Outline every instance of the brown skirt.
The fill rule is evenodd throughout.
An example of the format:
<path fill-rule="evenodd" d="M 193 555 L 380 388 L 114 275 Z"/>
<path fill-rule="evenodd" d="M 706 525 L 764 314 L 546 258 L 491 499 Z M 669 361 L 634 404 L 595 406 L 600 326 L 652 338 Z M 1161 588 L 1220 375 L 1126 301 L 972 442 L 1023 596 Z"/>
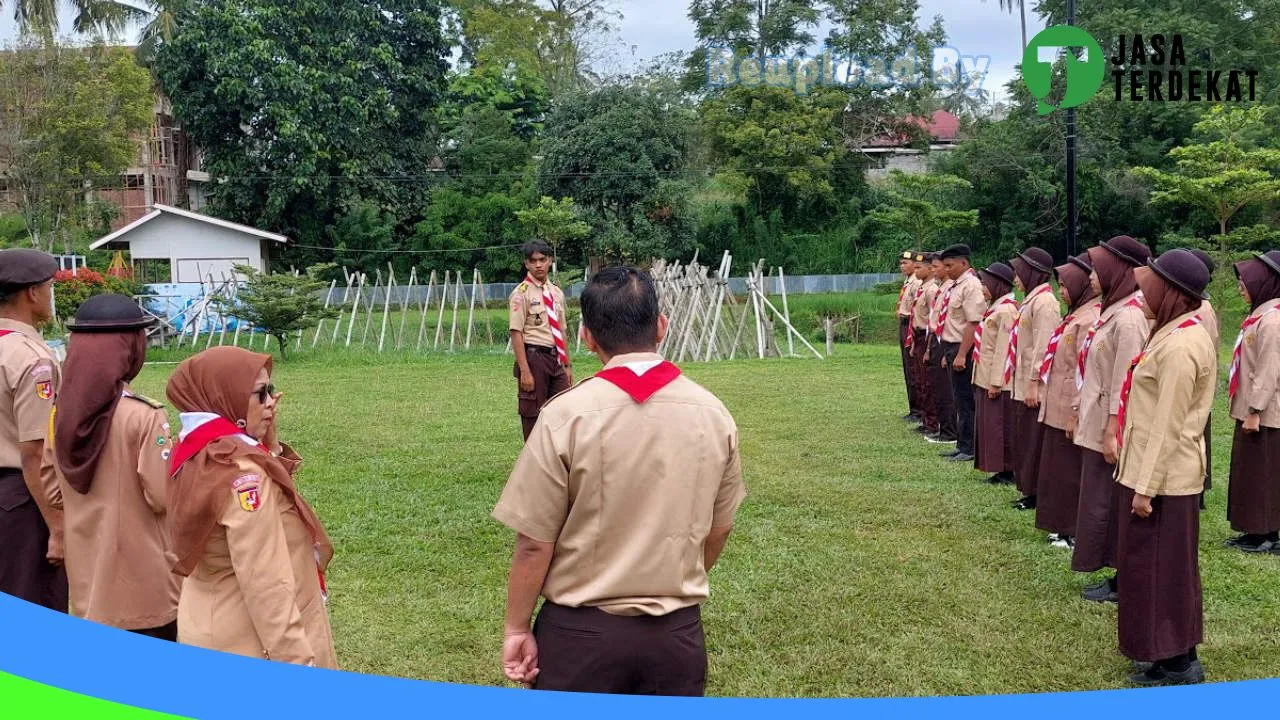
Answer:
<path fill-rule="evenodd" d="M 1079 572 L 1093 572 L 1108 567 L 1115 567 L 1117 532 L 1117 516 L 1114 509 L 1119 486 L 1114 480 L 1115 466 L 1106 462 L 1102 454 L 1086 448 L 1081 448 L 1081 469 L 1075 545 L 1072 560 L 1072 570 Z"/>
<path fill-rule="evenodd" d="M 1256 433 L 1245 433 L 1237 421 L 1232 451 L 1229 483 L 1227 516 L 1232 528 L 1238 532 L 1250 534 L 1266 534 L 1280 530 L 1280 429 L 1263 427 Z"/>
<path fill-rule="evenodd" d="M 1130 511 L 1134 490 L 1120 486 L 1123 492 L 1117 494 L 1118 544 L 1118 634 L 1120 651 L 1130 660 L 1154 663 L 1188 653 L 1203 641 L 1203 598 L 1198 564 L 1199 512 L 1199 495 L 1154 497 L 1152 501 L 1153 512 L 1148 518 L 1139 518 Z"/>
<path fill-rule="evenodd" d="M 1036 527 L 1047 532 L 1075 536 L 1080 490 L 1082 449 L 1066 436 L 1065 431 L 1042 424 L 1042 435 L 1036 511 Z"/>
<path fill-rule="evenodd" d="M 1018 401 L 1014 403 L 1014 441 L 1012 462 L 1017 488 L 1025 496 L 1037 496 L 1041 446 L 1044 426 L 1038 421 L 1039 408 L 1028 408 L 1024 402 Z"/>
<path fill-rule="evenodd" d="M 976 439 L 975 446 L 975 466 L 978 470 L 995 473 L 1005 472 L 1013 469 L 1011 462 L 1013 437 L 1014 405 L 1009 392 L 1003 392 L 994 400 L 989 398 L 985 389 L 974 386 Z"/>

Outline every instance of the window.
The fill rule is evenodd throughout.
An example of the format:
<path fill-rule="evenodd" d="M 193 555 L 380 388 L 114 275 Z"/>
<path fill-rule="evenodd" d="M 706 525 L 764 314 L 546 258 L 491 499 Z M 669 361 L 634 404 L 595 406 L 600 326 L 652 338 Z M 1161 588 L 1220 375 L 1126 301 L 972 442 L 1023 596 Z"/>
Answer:
<path fill-rule="evenodd" d="M 138 259 L 133 264 L 135 281 L 145 284 L 166 284 L 172 282 L 171 267 L 169 259 Z"/>
<path fill-rule="evenodd" d="M 127 174 L 123 176 L 124 186 L 127 189 L 143 189 L 145 186 L 145 180 L 143 175 L 139 174 Z"/>

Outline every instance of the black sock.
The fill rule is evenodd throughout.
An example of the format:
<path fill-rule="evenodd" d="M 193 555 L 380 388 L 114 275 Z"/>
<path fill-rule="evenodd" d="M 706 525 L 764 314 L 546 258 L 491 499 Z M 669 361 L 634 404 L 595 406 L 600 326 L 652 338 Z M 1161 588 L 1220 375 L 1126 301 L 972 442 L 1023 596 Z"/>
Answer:
<path fill-rule="evenodd" d="M 1189 660 L 1192 662 L 1198 660 L 1197 648 L 1192 647 L 1188 654 Z"/>
<path fill-rule="evenodd" d="M 1190 668 L 1191 660 L 1189 653 L 1170 658 L 1160 662 L 1159 664 L 1165 671 L 1180 673 L 1185 672 Z"/>

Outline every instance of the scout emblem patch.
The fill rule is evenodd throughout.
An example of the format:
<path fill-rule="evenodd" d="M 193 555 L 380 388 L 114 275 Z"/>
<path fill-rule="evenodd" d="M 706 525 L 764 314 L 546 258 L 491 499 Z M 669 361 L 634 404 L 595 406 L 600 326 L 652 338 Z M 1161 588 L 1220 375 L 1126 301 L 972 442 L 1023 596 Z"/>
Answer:
<path fill-rule="evenodd" d="M 36 393 L 39 398 L 43 400 L 50 400 L 53 396 L 53 385 L 51 380 L 43 380 L 45 381 L 40 381 L 35 384 Z"/>
<path fill-rule="evenodd" d="M 261 505 L 260 488 L 260 477 L 255 474 L 249 474 L 240 477 L 233 482 L 233 488 L 243 510 L 254 513 Z"/>

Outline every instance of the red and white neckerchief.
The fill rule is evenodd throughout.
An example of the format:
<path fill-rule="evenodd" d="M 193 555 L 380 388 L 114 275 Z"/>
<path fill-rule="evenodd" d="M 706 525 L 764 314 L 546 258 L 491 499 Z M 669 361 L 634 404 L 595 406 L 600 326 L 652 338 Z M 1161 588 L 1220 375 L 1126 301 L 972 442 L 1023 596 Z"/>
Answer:
<path fill-rule="evenodd" d="M 599 372 L 595 376 L 611 383 L 624 391 L 638 404 L 643 404 L 659 390 L 676 380 L 682 374 L 679 367 L 668 361 L 663 360 L 642 373 L 624 365 L 606 369 Z"/>
<path fill-rule="evenodd" d="M 1229 386 L 1228 390 L 1229 398 L 1234 399 L 1238 392 L 1239 386 L 1239 374 L 1242 356 L 1242 348 L 1247 330 L 1270 314 L 1280 310 L 1280 306 L 1274 306 L 1260 315 L 1247 317 L 1242 323 L 1241 328 L 1234 345 L 1232 360 L 1229 372 Z"/>
<path fill-rule="evenodd" d="M 1011 329 L 1009 346 L 1006 354 L 1003 372 L 1002 384 L 1007 385 L 1013 377 L 1017 362 L 1020 320 L 1023 315 L 1037 297 L 1052 290 L 1049 285 L 1043 284 L 1033 291 L 1023 302 L 1016 313 L 1013 325 Z"/>
<path fill-rule="evenodd" d="M 1100 314 L 1099 320 L 1092 325 L 1081 345 L 1078 356 L 1076 379 L 1077 390 L 1083 387 L 1086 362 L 1091 349 L 1094 338 L 1097 332 L 1119 313 L 1119 311 L 1104 320 Z M 1142 308 L 1143 304 L 1143 296 L 1139 292 L 1122 307 Z"/>
<path fill-rule="evenodd" d="M 1152 349 L 1185 329 L 1201 324 L 1203 319 L 1197 314 L 1181 323 L 1167 336 L 1154 345 L 1148 344 L 1131 362 L 1121 391 L 1117 419 L 1117 447 L 1123 446 L 1123 433 L 1125 424 L 1128 399 L 1131 391 L 1134 371 Z"/>
<path fill-rule="evenodd" d="M 526 282 L 542 290 L 543 302 L 547 311 L 548 323 L 553 339 L 558 361 L 562 366 L 569 367 L 569 358 L 566 344 L 554 296 L 549 281 L 541 286 L 530 276 L 526 277 Z"/>
<path fill-rule="evenodd" d="M 940 338 L 942 330 L 942 326 L 939 320 L 941 313 L 941 304 L 946 295 L 947 291 L 954 283 L 950 281 L 939 285 L 938 291 L 931 305 L 931 322 L 929 328 L 931 334 Z M 945 284 L 948 289 L 943 289 Z"/>
<path fill-rule="evenodd" d="M 897 307 L 900 312 L 903 307 L 903 302 L 911 282 L 912 278 L 908 276 L 904 281 L 899 294 Z"/>
<path fill-rule="evenodd" d="M 0 329 L 0 338 L 4 337 L 11 334 L 21 334 L 16 331 L 4 329 Z"/>
<path fill-rule="evenodd" d="M 945 328 L 945 325 L 949 315 L 949 307 L 953 291 L 966 276 L 970 276 L 977 277 L 976 271 L 970 267 L 961 277 L 957 279 L 949 286 L 944 294 L 942 304 L 937 323 L 939 337 Z"/>
<path fill-rule="evenodd" d="M 982 342 L 983 333 L 986 322 L 990 317 L 1002 307 L 1010 305 L 1017 305 L 1011 293 L 1004 296 L 991 306 L 984 314 L 981 321 L 975 330 L 972 352 L 972 358 L 975 362 L 979 360 Z"/>
<path fill-rule="evenodd" d="M 911 303 L 909 317 L 913 317 L 915 312 L 914 308 L 919 302 L 924 294 L 927 283 L 923 281 L 919 282 Z M 913 347 L 914 343 L 914 326 L 908 328 L 904 343 L 905 347 L 909 349 Z"/>
<path fill-rule="evenodd" d="M 1044 384 L 1048 384 L 1051 367 L 1059 345 L 1066 329 L 1073 323 L 1077 314 L 1073 312 L 1066 317 L 1055 330 L 1051 336 L 1045 355 L 1040 367 L 1039 373 L 1040 381 Z M 1093 303 L 1092 308 L 1101 309 L 1101 301 Z"/>

